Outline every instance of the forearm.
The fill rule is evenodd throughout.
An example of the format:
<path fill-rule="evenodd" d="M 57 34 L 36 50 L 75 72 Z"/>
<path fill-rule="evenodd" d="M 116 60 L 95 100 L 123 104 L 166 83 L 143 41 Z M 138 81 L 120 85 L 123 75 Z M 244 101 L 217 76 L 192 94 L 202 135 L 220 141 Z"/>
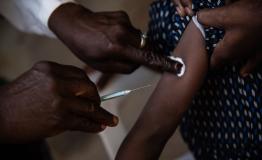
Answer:
<path fill-rule="evenodd" d="M 186 72 L 184 76 L 180 78 L 174 75 L 166 73 L 163 75 L 155 91 L 149 100 L 138 120 L 120 148 L 117 159 L 157 159 L 170 136 L 172 135 L 180 121 L 184 113 L 188 108 L 195 93 L 201 85 L 207 71 L 208 65 L 206 52 L 204 46 L 204 41 L 201 36 L 200 32 L 196 28 L 193 23 L 190 23 L 183 35 L 183 36 L 175 50 L 176 56 L 183 58 L 186 65 Z M 192 37 L 197 38 L 192 40 Z"/>

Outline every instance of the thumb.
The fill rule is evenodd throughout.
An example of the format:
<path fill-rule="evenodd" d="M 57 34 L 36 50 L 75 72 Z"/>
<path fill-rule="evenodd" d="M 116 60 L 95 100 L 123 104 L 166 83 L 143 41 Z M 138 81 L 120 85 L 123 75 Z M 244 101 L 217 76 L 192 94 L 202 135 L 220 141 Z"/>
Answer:
<path fill-rule="evenodd" d="M 225 28 L 229 14 L 227 13 L 231 10 L 228 9 L 228 6 L 225 6 L 223 7 L 211 9 L 206 9 L 202 10 L 197 13 L 198 20 L 201 24 L 205 26 L 212 27 Z"/>
<path fill-rule="evenodd" d="M 182 66 L 181 64 L 175 61 L 164 55 L 159 53 L 155 53 L 150 49 L 143 49 L 143 50 L 132 47 L 130 47 L 125 50 L 127 53 L 125 54 L 129 60 L 133 61 L 135 63 L 144 65 L 155 70 L 169 72 L 177 74 L 180 73 L 180 70 Z"/>

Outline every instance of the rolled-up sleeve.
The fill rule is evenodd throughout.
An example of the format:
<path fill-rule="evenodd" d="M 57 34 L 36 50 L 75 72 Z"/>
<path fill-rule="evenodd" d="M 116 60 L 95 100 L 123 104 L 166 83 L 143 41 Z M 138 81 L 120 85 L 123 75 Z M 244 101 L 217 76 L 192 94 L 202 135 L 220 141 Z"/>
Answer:
<path fill-rule="evenodd" d="M 34 33 L 47 36 L 54 37 L 54 34 L 49 30 L 48 25 L 48 20 L 53 11 L 59 6 L 65 3 L 74 2 L 74 0 L 0 0 L 0 14 L 4 16 L 7 20 L 20 30 L 25 32 Z"/>

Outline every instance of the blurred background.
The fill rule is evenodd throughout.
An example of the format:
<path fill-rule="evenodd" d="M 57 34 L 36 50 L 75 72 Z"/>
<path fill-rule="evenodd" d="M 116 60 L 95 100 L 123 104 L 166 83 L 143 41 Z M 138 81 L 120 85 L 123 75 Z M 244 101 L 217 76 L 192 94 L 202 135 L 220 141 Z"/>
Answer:
<path fill-rule="evenodd" d="M 48 138 L 48 142 L 53 156 L 55 160 L 84 160 L 89 159 L 102 160 L 113 159 L 118 147 L 125 136 L 134 123 L 150 95 L 154 89 L 153 87 L 140 91 L 123 98 L 121 98 L 103 103 L 102 106 L 120 117 L 120 124 L 115 128 L 110 128 L 98 135 L 73 132 L 68 132 L 52 138 Z M 0 17 L 0 76 L 5 78 L 10 81 L 30 68 L 31 68 L 34 63 L 40 60 L 45 60 L 54 61 L 63 64 L 68 64 L 77 66 L 84 68 L 85 65 L 72 55 L 68 49 L 58 40 L 40 36 L 22 33 L 17 30 L 7 22 L 4 18 Z M 129 14 L 133 23 L 136 27 L 146 31 L 148 20 L 148 9 L 152 0 L 93 0 L 79 0 L 78 2 L 95 11 L 125 10 Z M 130 75 L 117 75 L 104 90 L 101 91 L 101 95 L 115 91 L 134 88 L 149 84 L 156 84 L 160 76 L 157 74 L 144 68 L 140 68 L 134 73 Z M 160 159 L 166 160 L 177 159 L 191 159 L 186 146 L 181 138 L 181 137 L 178 131 L 170 140 L 162 154 Z M 95 75 L 91 78 L 95 79 Z"/>

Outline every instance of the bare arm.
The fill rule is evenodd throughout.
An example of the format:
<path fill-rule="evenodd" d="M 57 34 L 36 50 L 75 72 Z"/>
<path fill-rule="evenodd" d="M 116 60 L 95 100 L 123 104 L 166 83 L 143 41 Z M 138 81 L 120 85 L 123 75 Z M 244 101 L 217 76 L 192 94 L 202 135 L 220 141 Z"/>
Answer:
<path fill-rule="evenodd" d="M 194 95 L 201 85 L 206 74 L 208 66 L 208 57 L 205 48 L 205 43 L 201 34 L 192 22 L 188 26 L 174 52 L 176 56 L 183 58 L 187 67 L 185 75 L 180 78 L 172 74 L 166 73 L 163 75 L 158 85 L 141 114 L 134 127 L 133 127 L 121 146 L 117 155 L 116 159 L 132 160 L 157 159 L 161 153 L 168 139 L 172 136 L 184 113 L 188 108 Z"/>

